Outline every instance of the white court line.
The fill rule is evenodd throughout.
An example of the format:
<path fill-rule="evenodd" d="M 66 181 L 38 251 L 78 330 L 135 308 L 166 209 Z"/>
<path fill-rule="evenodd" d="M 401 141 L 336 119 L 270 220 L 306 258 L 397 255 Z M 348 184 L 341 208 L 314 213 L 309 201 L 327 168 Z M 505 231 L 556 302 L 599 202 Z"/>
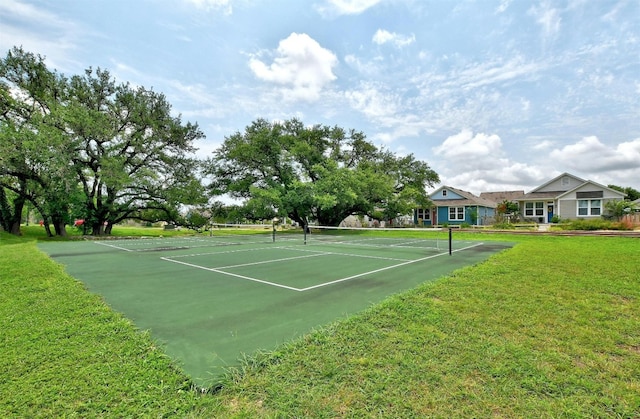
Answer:
<path fill-rule="evenodd" d="M 342 256 L 355 257 L 375 259 L 383 260 L 400 261 L 411 261 L 408 259 L 404 259 L 385 257 L 377 256 L 363 255 L 353 254 L 338 252 L 328 252 L 303 249 L 292 247 L 285 247 L 286 249 L 290 249 L 303 252 L 308 252 L 319 253 L 327 255 L 333 255 Z"/>
<path fill-rule="evenodd" d="M 340 279 L 304 288 L 297 288 L 259 279 L 223 271 L 213 268 L 208 268 L 203 266 L 175 260 L 169 258 L 162 257 L 159 259 L 195 268 L 230 276 L 251 281 L 299 292 L 303 292 L 314 289 L 346 281 L 367 275 L 403 266 L 414 263 L 419 262 L 448 254 L 448 252 L 437 254 L 418 259 L 406 261 L 402 263 L 378 269 L 363 273 Z M 485 244 L 483 243 L 479 243 L 459 249 L 453 250 L 452 253 L 462 251 Z M 324 256 L 323 252 L 317 256 Z"/>
<path fill-rule="evenodd" d="M 93 243 L 104 246 L 111 247 L 116 249 L 125 251 L 130 252 L 134 251 L 134 250 L 110 244 L 105 243 L 98 241 L 94 241 Z"/>
<path fill-rule="evenodd" d="M 200 253 L 198 253 L 183 255 L 175 255 L 170 258 L 181 258 L 202 256 L 217 255 L 242 252 L 259 251 L 277 249 L 295 249 L 291 247 L 281 246 L 270 246 L 268 247 L 263 247 L 244 249 L 238 249 L 226 251 Z"/>
<path fill-rule="evenodd" d="M 274 286 L 291 290 L 296 291 L 301 291 L 300 289 L 280 284 L 241 275 L 223 271 L 217 269 L 204 267 L 199 265 L 192 264 L 185 262 L 174 260 L 167 258 L 161 257 L 160 259 L 167 261 L 192 267 L 205 270 L 235 277 L 242 279 Z"/>
<path fill-rule="evenodd" d="M 302 292 L 338 283 L 346 281 L 367 275 L 391 269 L 426 260 L 448 254 L 447 252 L 429 256 L 422 258 L 408 261 L 398 264 L 387 267 L 382 268 L 359 274 L 329 282 L 301 289 L 296 289 Z M 451 251 L 456 252 L 479 246 L 485 243 L 480 243 L 474 245 Z"/>
<path fill-rule="evenodd" d="M 291 257 L 285 258 L 275 259 L 264 261 L 247 263 L 236 265 L 223 266 L 215 269 L 226 269 L 242 267 L 256 265 L 272 263 L 298 259 L 316 257 L 329 255 L 329 253 L 319 253 L 317 254 Z"/>

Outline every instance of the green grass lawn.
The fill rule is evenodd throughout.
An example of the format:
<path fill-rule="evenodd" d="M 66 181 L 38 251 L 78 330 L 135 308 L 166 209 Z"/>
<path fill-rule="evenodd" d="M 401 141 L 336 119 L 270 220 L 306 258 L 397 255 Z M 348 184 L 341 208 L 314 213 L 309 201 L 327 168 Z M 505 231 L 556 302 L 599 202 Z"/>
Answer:
<path fill-rule="evenodd" d="M 349 319 L 326 326 L 271 353 L 248 355 L 243 367 L 229 374 L 224 387 L 211 395 L 196 392 L 178 365 L 174 365 L 151 338 L 86 290 L 37 249 L 34 238 L 15 238 L 0 232 L 0 417 L 150 417 L 408 417 L 425 416 L 448 417 L 640 417 L 640 239 L 600 237 L 481 236 L 481 240 L 519 241 L 518 245 L 481 263 L 389 299 Z M 121 235 L 168 235 L 163 230 L 142 229 Z"/>

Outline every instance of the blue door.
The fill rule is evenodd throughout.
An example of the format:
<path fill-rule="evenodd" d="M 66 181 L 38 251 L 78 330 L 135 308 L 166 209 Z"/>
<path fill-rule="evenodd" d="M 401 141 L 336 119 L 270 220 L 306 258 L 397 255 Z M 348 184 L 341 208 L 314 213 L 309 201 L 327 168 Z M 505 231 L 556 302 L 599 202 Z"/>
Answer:
<path fill-rule="evenodd" d="M 554 213 L 554 206 L 552 205 L 548 205 L 547 216 L 547 222 L 550 223 L 551 223 Z"/>

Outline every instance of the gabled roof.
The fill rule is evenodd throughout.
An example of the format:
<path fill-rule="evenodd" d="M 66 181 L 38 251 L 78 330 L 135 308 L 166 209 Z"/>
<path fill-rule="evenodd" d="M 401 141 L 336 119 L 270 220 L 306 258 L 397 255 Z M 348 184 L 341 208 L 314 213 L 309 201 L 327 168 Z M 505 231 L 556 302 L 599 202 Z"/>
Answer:
<path fill-rule="evenodd" d="M 619 195 L 624 199 L 625 195 L 626 196 L 624 192 L 621 192 L 598 183 L 593 181 L 587 180 L 586 182 L 581 185 L 566 192 L 558 196 L 558 198 L 559 198 L 574 191 L 574 190 L 578 189 L 582 187 L 586 184 L 591 184 L 596 186 L 599 188 L 607 190 Z"/>
<path fill-rule="evenodd" d="M 561 195 L 566 193 L 566 191 L 550 191 L 548 192 L 530 192 L 524 195 L 521 199 L 522 200 L 527 200 L 548 199 L 553 199 Z"/>
<path fill-rule="evenodd" d="M 479 197 L 493 202 L 497 204 L 505 201 L 509 201 L 514 202 L 520 199 L 525 195 L 524 191 L 521 190 L 517 191 L 510 191 L 488 192 L 482 192 Z"/>
<path fill-rule="evenodd" d="M 525 200 L 550 199 L 558 199 L 577 190 L 588 184 L 590 184 L 602 189 L 610 191 L 624 198 L 624 193 L 615 190 L 608 187 L 592 181 L 583 179 L 571 174 L 565 172 L 526 194 L 520 199 Z M 578 182 L 577 186 L 576 186 L 562 190 L 552 191 L 539 191 L 564 177 L 569 177 Z"/>
<path fill-rule="evenodd" d="M 491 208 L 496 208 L 496 203 L 486 199 L 476 196 L 470 192 L 444 185 L 439 188 L 430 194 L 430 197 L 434 195 L 438 192 L 444 189 L 452 191 L 464 198 L 462 199 L 448 199 L 444 200 L 440 199 L 431 201 L 438 207 L 459 206 L 467 205 L 468 206 L 481 206 Z"/>
<path fill-rule="evenodd" d="M 587 181 L 569 173 L 565 172 L 560 175 L 539 186 L 528 193 L 529 194 L 534 193 L 540 190 L 545 188 L 547 186 L 564 177 L 568 177 L 572 178 L 577 181 L 581 184 L 583 184 Z M 566 191 L 561 191 L 564 192 Z"/>

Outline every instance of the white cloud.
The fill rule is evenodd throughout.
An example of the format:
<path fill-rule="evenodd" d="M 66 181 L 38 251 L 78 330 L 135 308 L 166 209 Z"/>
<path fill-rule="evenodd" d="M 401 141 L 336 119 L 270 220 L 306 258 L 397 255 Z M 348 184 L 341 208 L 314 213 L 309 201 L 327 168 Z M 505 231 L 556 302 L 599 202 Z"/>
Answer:
<path fill-rule="evenodd" d="M 501 138 L 495 134 L 473 133 L 470 129 L 465 129 L 460 132 L 447 138 L 438 146 L 433 148 L 434 154 L 442 159 L 433 161 L 432 166 L 440 175 L 442 183 L 478 194 L 486 191 L 527 190 L 542 183 L 549 176 L 549 172 L 540 167 L 512 160 L 504 151 Z"/>
<path fill-rule="evenodd" d="M 369 118 L 380 120 L 378 119 L 397 113 L 399 98 L 392 94 L 381 92 L 377 86 L 370 84 L 364 84 L 360 89 L 347 91 L 345 92 L 345 96 L 350 103 L 351 107 L 361 112 Z"/>
<path fill-rule="evenodd" d="M 603 144 L 595 135 L 583 138 L 576 143 L 567 145 L 559 149 L 554 149 L 549 156 L 562 166 L 585 173 L 591 173 L 615 171 L 628 170 L 636 172 L 640 176 L 640 138 L 610 146 Z"/>
<path fill-rule="evenodd" d="M 433 149 L 435 154 L 441 156 L 451 159 L 469 160 L 479 162 L 481 158 L 488 157 L 496 158 L 502 154 L 502 143 L 500 137 L 494 134 L 490 135 L 479 133 L 474 135 L 472 131 L 468 129 L 464 129 L 459 133 L 449 137 L 439 146 Z"/>
<path fill-rule="evenodd" d="M 441 176 L 441 183 L 478 194 L 485 191 L 521 190 L 528 191 L 542 184 L 563 172 L 569 172 L 586 179 L 592 180 L 605 185 L 634 186 L 640 178 L 640 138 L 613 145 L 604 144 L 595 136 L 585 137 L 578 141 L 553 150 L 544 156 L 544 163 L 526 162 L 529 156 L 520 156 L 525 162 L 514 160 L 504 152 L 499 136 L 480 133 L 475 134 L 470 130 L 466 129 L 447 138 L 439 146 L 432 148 L 437 159 L 430 158 L 431 167 Z M 550 148 L 553 144 L 548 141 L 542 141 L 539 147 L 532 147 L 539 151 Z"/>
<path fill-rule="evenodd" d="M 440 175 L 441 183 L 468 191 L 478 195 L 482 192 L 521 190 L 526 192 L 541 184 L 545 181 L 551 179 L 554 175 L 547 172 L 538 167 L 532 166 L 522 163 L 511 161 L 505 158 L 499 159 L 494 162 L 496 166 L 490 169 L 476 169 L 460 170 L 461 166 L 456 166 L 452 169 L 446 169 L 441 170 L 434 166 L 436 170 Z"/>
<path fill-rule="evenodd" d="M 450 83 L 454 83 L 451 87 L 457 85 L 465 89 L 470 89 L 490 85 L 502 83 L 513 80 L 520 80 L 524 79 L 529 80 L 537 78 L 540 72 L 546 68 L 546 64 L 542 62 L 527 62 L 521 57 L 517 56 L 504 62 L 500 60 L 478 63 L 468 66 L 460 71 L 452 73 Z"/>
<path fill-rule="evenodd" d="M 529 9 L 528 14 L 534 17 L 537 23 L 542 27 L 544 38 L 547 39 L 555 37 L 555 35 L 559 33 L 561 24 L 561 19 L 559 10 L 554 8 L 547 2 L 546 2 L 539 5 L 539 7 L 533 6 Z"/>
<path fill-rule="evenodd" d="M 548 140 L 543 140 L 541 141 L 536 143 L 531 147 L 535 150 L 544 150 L 548 149 L 553 146 L 553 142 L 552 142 Z"/>
<path fill-rule="evenodd" d="M 503 0 L 499 3 L 501 4 L 497 7 L 495 12 L 498 14 L 505 12 L 509 6 L 512 1 L 513 0 Z"/>
<path fill-rule="evenodd" d="M 360 14 L 381 2 L 383 0 L 326 0 L 325 4 L 320 4 L 316 5 L 316 9 L 322 14 L 327 16 L 354 15 Z"/>
<path fill-rule="evenodd" d="M 0 8 L 0 50 L 7 51 L 15 46 L 21 46 L 26 51 L 45 56 L 47 65 L 51 69 L 57 69 L 64 72 L 70 69 L 76 70 L 83 67 L 78 62 L 71 58 L 71 54 L 77 50 L 78 40 L 87 39 L 91 34 L 75 22 L 48 11 L 44 7 L 40 7 L 13 0 L 1 0 Z M 37 22 L 38 31 L 33 31 L 32 26 Z"/>
<path fill-rule="evenodd" d="M 223 14 L 228 15 L 232 15 L 232 7 L 231 0 L 184 0 L 185 2 L 193 5 L 200 9 L 208 11 L 213 10 L 213 9 L 222 11 Z"/>
<path fill-rule="evenodd" d="M 411 44 L 416 41 L 415 35 L 408 36 L 390 32 L 382 29 L 378 29 L 371 40 L 376 44 L 381 45 L 387 43 L 391 43 L 400 48 Z"/>
<path fill-rule="evenodd" d="M 317 100 L 323 88 L 337 78 L 332 71 L 338 62 L 336 55 L 329 50 L 324 48 L 307 34 L 292 33 L 288 38 L 281 40 L 275 54 L 276 56 L 271 64 L 266 64 L 255 56 L 249 60 L 249 67 L 258 79 L 286 87 L 286 95 L 294 99 L 305 99 L 311 101 Z"/>

